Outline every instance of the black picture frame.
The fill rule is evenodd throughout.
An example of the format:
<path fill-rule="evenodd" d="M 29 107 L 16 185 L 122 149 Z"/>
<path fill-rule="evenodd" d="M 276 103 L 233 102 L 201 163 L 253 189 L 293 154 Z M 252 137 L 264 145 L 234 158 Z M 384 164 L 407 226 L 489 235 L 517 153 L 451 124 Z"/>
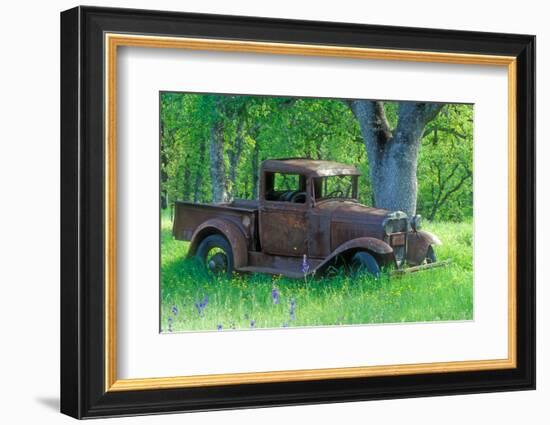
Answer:
<path fill-rule="evenodd" d="M 61 13 L 61 413 L 80 418 L 305 404 L 535 389 L 535 37 L 530 35 L 489 33 L 321 22 L 91 7 L 77 7 Z M 356 47 L 512 56 L 517 59 L 517 367 L 512 369 L 288 382 L 111 392 L 105 392 L 104 291 L 104 155 L 104 40 L 104 32 L 132 33 L 191 37 Z"/>

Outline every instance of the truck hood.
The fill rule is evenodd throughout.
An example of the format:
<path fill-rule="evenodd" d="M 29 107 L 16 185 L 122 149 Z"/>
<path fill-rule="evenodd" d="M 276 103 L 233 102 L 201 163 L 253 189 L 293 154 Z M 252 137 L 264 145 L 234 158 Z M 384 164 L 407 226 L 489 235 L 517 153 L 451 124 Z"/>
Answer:
<path fill-rule="evenodd" d="M 390 210 L 365 206 L 365 205 L 351 201 L 335 200 L 329 200 L 318 203 L 316 207 L 320 212 L 324 212 L 331 215 L 332 221 L 345 222 L 360 222 L 363 224 L 377 224 L 381 225 L 384 220 L 391 212 Z"/>
<path fill-rule="evenodd" d="M 321 215 L 328 216 L 330 223 L 330 238 L 332 250 L 351 240 L 363 237 L 370 237 L 381 240 L 385 240 L 384 223 L 385 219 L 394 215 L 391 210 L 369 207 L 355 202 L 340 200 L 331 200 L 318 203 L 316 207 Z"/>

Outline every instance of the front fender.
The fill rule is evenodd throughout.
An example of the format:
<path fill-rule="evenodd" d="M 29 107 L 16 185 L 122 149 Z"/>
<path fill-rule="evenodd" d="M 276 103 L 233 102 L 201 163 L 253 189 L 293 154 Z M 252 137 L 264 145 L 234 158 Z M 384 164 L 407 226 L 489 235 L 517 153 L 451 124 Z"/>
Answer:
<path fill-rule="evenodd" d="M 213 234 L 222 234 L 230 243 L 233 253 L 234 267 L 238 269 L 238 268 L 247 266 L 248 256 L 248 252 L 246 238 L 242 231 L 233 223 L 227 220 L 215 218 L 204 222 L 196 228 L 192 236 L 188 253 L 188 257 L 195 255 L 196 250 L 201 241 L 206 237 Z"/>
<path fill-rule="evenodd" d="M 419 231 L 417 232 L 409 233 L 407 237 L 407 263 L 413 266 L 421 264 L 426 257 L 429 246 L 434 245 L 441 245 L 442 243 L 436 235 L 426 231 Z"/>
<path fill-rule="evenodd" d="M 337 258 L 342 257 L 349 258 L 358 251 L 366 251 L 372 254 L 376 259 L 380 265 L 385 265 L 394 261 L 393 250 L 391 246 L 382 240 L 370 237 L 362 237 L 350 240 L 340 245 L 316 267 L 315 272 L 316 274 L 321 275 L 330 265 L 334 264 Z"/>

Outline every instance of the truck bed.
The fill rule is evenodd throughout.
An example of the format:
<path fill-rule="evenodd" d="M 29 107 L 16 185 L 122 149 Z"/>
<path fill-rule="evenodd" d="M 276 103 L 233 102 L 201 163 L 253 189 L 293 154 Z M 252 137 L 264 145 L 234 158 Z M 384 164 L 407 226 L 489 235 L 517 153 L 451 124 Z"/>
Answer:
<path fill-rule="evenodd" d="M 189 202 L 177 201 L 175 205 L 175 210 L 173 230 L 173 237 L 178 240 L 190 241 L 196 229 L 202 224 L 212 219 L 220 219 L 227 220 L 233 223 L 241 229 L 249 242 L 252 244 L 257 226 L 258 201 L 250 200 L 236 200 L 230 203 L 212 204 L 200 204 Z"/>

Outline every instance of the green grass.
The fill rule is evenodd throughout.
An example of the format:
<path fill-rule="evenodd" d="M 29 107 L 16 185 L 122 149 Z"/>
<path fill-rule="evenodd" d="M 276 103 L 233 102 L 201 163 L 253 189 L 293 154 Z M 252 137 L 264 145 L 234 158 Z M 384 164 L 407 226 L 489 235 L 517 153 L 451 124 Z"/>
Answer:
<path fill-rule="evenodd" d="M 363 276 L 354 278 L 342 275 L 329 279 L 296 280 L 264 275 L 237 275 L 232 279 L 210 277 L 195 259 L 185 259 L 189 243 L 174 240 L 171 234 L 171 222 L 167 216 L 163 216 L 161 232 L 161 327 L 163 331 L 217 330 L 219 324 L 223 330 L 234 329 L 250 329 L 252 321 L 255 328 L 268 328 L 435 321 L 468 320 L 473 319 L 472 223 L 427 223 L 424 228 L 435 233 L 442 240 L 443 245 L 435 248 L 439 260 L 449 259 L 453 262 L 447 267 L 433 269 L 391 278 L 385 273 L 379 280 Z M 208 296 L 208 302 L 199 315 L 196 304 L 204 301 Z M 279 303 L 275 304 L 272 297 L 273 287 L 279 292 Z M 289 312 L 294 301 L 294 318 Z"/>

